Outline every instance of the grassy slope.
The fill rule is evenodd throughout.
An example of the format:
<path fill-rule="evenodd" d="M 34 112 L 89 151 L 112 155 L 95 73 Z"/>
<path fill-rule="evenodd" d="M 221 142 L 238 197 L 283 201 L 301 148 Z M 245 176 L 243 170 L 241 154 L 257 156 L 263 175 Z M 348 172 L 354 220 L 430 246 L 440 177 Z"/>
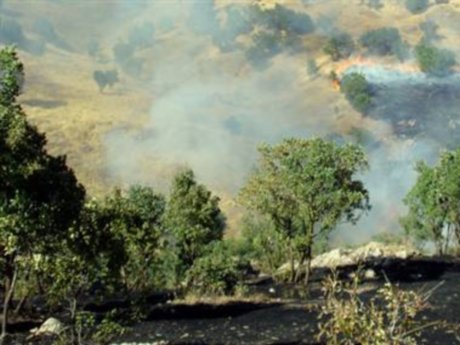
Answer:
<path fill-rule="evenodd" d="M 111 32 L 111 37 L 105 39 L 104 55 L 110 56 L 110 48 L 128 24 L 121 22 L 114 28 L 109 20 L 115 13 L 109 2 L 97 2 L 98 11 L 88 11 L 83 2 L 73 4 L 72 11 L 64 11 L 52 1 L 38 2 L 31 1 L 6 1 L 6 7 L 15 11 L 19 20 L 27 30 L 37 17 L 46 17 L 53 22 L 60 32 L 75 48 L 77 52 L 71 53 L 50 47 L 43 56 L 35 57 L 21 51 L 21 58 L 26 62 L 27 86 L 21 100 L 26 104 L 25 108 L 31 119 L 43 131 L 47 133 L 50 151 L 57 154 L 68 154 L 69 163 L 92 195 L 106 192 L 109 186 L 119 182 L 108 178 L 106 166 L 104 141 L 105 135 L 115 128 L 139 128 L 149 119 L 149 107 L 156 98 L 129 77 L 122 75 L 121 82 L 112 90 L 100 95 L 92 78 L 92 72 L 98 68 L 108 68 L 112 66 L 110 62 L 106 65 L 100 65 L 84 53 L 89 37 L 100 38 L 103 32 Z M 421 37 L 417 26 L 427 16 L 446 10 L 447 6 L 430 9 L 425 15 L 411 16 L 400 6 L 388 5 L 380 13 L 358 5 L 359 1 L 338 0 L 321 2 L 308 8 L 308 13 L 315 18 L 321 14 L 338 16 L 337 27 L 351 33 L 357 37 L 368 29 L 384 26 L 397 26 L 401 29 L 404 39 L 413 44 Z M 328 80 L 320 77 L 310 81 L 304 70 L 300 69 L 298 84 L 309 97 L 305 99 L 311 114 L 322 114 L 326 104 L 332 116 L 328 116 L 329 124 L 341 131 L 346 131 L 353 126 L 374 127 L 381 125 L 354 112 L 340 94 L 332 89 Z M 321 53 L 324 37 L 310 36 L 304 42 L 319 63 L 322 75 L 327 75 L 335 66 Z M 229 213 L 231 229 L 235 229 L 239 213 L 235 207 L 231 195 L 217 188 L 223 198 L 223 206 Z M 141 169 L 146 172 L 164 170 L 156 159 L 142 163 Z M 306 118 L 299 125 L 307 126 L 309 121 L 324 122 L 324 117 L 318 118 L 310 116 L 308 122 Z M 300 1 L 283 1 L 294 8 L 301 9 Z M 460 1 L 451 1 L 451 10 L 460 8 Z M 57 102 L 46 107 L 36 105 L 44 101 Z M 78 26 L 82 17 L 88 21 L 88 25 Z M 452 35 L 453 31 L 441 30 L 444 35 Z M 297 57 L 302 67 L 305 57 Z M 231 0 L 218 0 L 224 4 Z M 451 43 L 453 37 L 446 37 Z"/>

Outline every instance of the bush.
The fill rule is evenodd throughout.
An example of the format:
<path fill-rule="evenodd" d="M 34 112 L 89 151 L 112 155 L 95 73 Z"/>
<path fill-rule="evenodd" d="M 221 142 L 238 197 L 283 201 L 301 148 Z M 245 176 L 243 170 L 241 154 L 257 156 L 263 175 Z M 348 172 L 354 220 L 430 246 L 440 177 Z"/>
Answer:
<path fill-rule="evenodd" d="M 269 30 L 283 31 L 288 34 L 303 35 L 313 32 L 315 29 L 313 22 L 308 14 L 294 11 L 281 5 L 278 4 L 271 9 L 263 9 L 256 5 L 252 8 L 254 21 Z"/>
<path fill-rule="evenodd" d="M 406 0 L 405 3 L 406 8 L 412 13 L 414 14 L 418 14 L 423 12 L 427 9 L 429 2 L 428 0 Z"/>
<path fill-rule="evenodd" d="M 323 50 L 326 54 L 330 55 L 333 61 L 337 61 L 341 59 L 348 58 L 354 50 L 354 42 L 352 38 L 349 34 L 344 33 L 335 36 L 329 39 Z"/>
<path fill-rule="evenodd" d="M 420 43 L 415 50 L 417 60 L 421 70 L 426 73 L 435 75 L 440 76 L 447 74 L 450 70 L 452 66 L 456 63 L 454 54 L 451 52 L 446 50 L 438 49 L 425 43 Z"/>
<path fill-rule="evenodd" d="M 241 263 L 238 258 L 233 257 L 231 251 L 227 248 L 225 243 L 217 243 L 212 245 L 208 254 L 196 260 L 193 265 L 187 273 L 187 285 L 190 290 L 201 295 L 233 295 L 240 279 L 240 271 Z"/>
<path fill-rule="evenodd" d="M 93 78 L 96 82 L 98 85 L 101 92 L 103 91 L 106 86 L 112 87 L 113 85 L 119 81 L 118 76 L 118 71 L 116 70 L 112 70 L 102 71 L 98 70 L 93 73 Z"/>
<path fill-rule="evenodd" d="M 372 104 L 372 95 L 369 84 L 366 79 L 362 74 L 356 73 L 351 73 L 342 78 L 341 85 L 341 89 L 344 94 L 354 108 L 358 111 L 363 113 L 367 112 Z"/>
<path fill-rule="evenodd" d="M 417 344 L 415 336 L 420 330 L 440 324 L 422 324 L 415 319 L 425 306 L 431 293 L 404 291 L 387 282 L 382 288 L 378 290 L 376 295 L 367 302 L 362 299 L 359 292 L 359 281 L 357 274 L 351 283 L 345 283 L 338 281 L 336 275 L 325 280 L 323 290 L 325 294 L 325 303 L 320 314 L 318 341 L 323 341 L 329 345 L 356 344 L 368 345 L 381 344 L 404 345 L 413 345 Z"/>
<path fill-rule="evenodd" d="M 370 31 L 362 35 L 360 39 L 360 43 L 366 48 L 368 49 L 369 53 L 376 55 L 394 55 L 402 58 L 403 49 L 404 47 L 398 30 L 395 28 L 384 27 L 382 28 Z"/>

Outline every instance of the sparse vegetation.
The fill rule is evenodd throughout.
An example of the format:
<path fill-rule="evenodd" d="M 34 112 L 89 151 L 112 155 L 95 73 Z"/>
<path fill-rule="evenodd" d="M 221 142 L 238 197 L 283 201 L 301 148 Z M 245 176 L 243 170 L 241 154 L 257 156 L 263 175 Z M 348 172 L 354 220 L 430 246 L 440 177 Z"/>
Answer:
<path fill-rule="evenodd" d="M 318 341 L 323 341 L 331 345 L 351 345 L 355 344 L 370 345 L 380 344 L 405 345 L 414 345 L 418 343 L 416 336 L 424 329 L 438 325 L 440 323 L 420 323 L 417 319 L 418 314 L 427 306 L 427 301 L 432 292 L 423 292 L 405 291 L 388 282 L 378 290 L 376 296 L 367 301 L 359 292 L 359 275 L 355 275 L 351 283 L 345 283 L 338 280 L 336 276 L 328 277 L 324 283 L 325 302 L 320 315 L 321 321 L 319 327 Z"/>

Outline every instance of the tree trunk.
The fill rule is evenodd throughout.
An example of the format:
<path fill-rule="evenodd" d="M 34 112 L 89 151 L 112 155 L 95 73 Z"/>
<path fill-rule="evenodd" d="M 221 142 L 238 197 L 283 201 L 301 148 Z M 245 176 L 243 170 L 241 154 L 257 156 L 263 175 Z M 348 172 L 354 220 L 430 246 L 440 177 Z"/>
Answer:
<path fill-rule="evenodd" d="M 0 345 L 3 345 L 7 334 L 8 314 L 11 301 L 14 291 L 16 285 L 17 275 L 17 270 L 13 262 L 12 267 L 9 271 L 10 274 L 6 274 L 5 281 L 4 299 L 2 315 L 2 326 L 0 338 Z"/>
<path fill-rule="evenodd" d="M 307 250 L 306 256 L 306 260 L 305 277 L 304 282 L 305 286 L 307 286 L 309 282 L 311 273 L 311 269 L 312 253 L 311 244 L 310 244 Z"/>

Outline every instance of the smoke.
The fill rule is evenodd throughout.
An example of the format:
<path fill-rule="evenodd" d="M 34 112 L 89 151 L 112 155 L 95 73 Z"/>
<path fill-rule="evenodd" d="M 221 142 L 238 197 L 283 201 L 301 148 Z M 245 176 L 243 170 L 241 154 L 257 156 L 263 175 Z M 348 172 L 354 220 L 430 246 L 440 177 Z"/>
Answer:
<path fill-rule="evenodd" d="M 305 137 L 319 136 L 339 138 L 343 141 L 357 140 L 349 130 L 353 127 L 366 131 L 371 139 L 362 141 L 370 161 L 370 170 L 361 176 L 370 192 L 373 209 L 355 226 L 341 228 L 336 235 L 350 242 L 366 241 L 376 232 L 384 231 L 399 232 L 398 218 L 404 211 L 402 200 L 415 181 L 414 163 L 421 159 L 434 162 L 441 147 L 452 147 L 460 143 L 460 137 L 457 133 L 460 89 L 460 77 L 454 74 L 443 78 L 427 77 L 411 64 L 357 64 L 351 59 L 339 73 L 359 72 L 365 75 L 374 92 L 374 104 L 366 118 L 354 112 L 341 95 L 333 90 L 327 76 L 335 66 L 322 59 L 321 47 L 327 38 L 341 32 L 352 32 L 357 39 L 361 31 L 355 27 L 344 27 L 345 23 L 359 27 L 361 11 L 353 21 L 343 14 L 356 4 L 347 1 L 305 0 L 276 7 L 268 14 L 253 6 L 253 1 L 213 0 L 128 0 L 105 3 L 99 2 L 88 3 L 87 16 L 94 20 L 96 13 L 111 13 L 101 16 L 101 28 L 95 35 L 93 64 L 104 63 L 116 64 L 120 71 L 122 93 L 132 85 L 153 100 L 144 125 L 121 124 L 106 135 L 104 142 L 107 166 L 106 174 L 111 182 L 124 185 L 139 183 L 152 185 L 165 191 L 173 173 L 181 166 L 189 166 L 195 171 L 199 179 L 219 193 L 235 196 L 257 162 L 257 145 L 262 142 L 274 144 L 288 136 Z M 47 24 L 42 31 L 57 34 L 82 54 L 83 43 L 93 36 L 88 34 L 73 41 L 64 34 L 78 30 L 59 25 L 55 23 L 52 31 Z M 318 75 L 308 75 L 307 60 L 314 60 Z M 56 7 L 80 10 L 80 6 L 56 3 Z M 432 17 L 441 34 L 443 17 Z M 433 36 L 434 27 L 425 26 L 426 31 Z M 141 110 L 133 103 L 133 114 Z M 387 63 L 391 57 L 380 58 Z"/>
<path fill-rule="evenodd" d="M 282 47 L 272 48 L 270 38 L 264 37 L 264 44 L 269 41 L 258 53 L 248 56 L 247 49 L 255 48 L 246 36 L 253 28 L 248 21 L 249 12 L 234 5 L 217 11 L 210 0 L 190 5 L 182 19 L 187 25 L 176 24 L 174 34 L 163 40 L 157 38 L 153 52 L 155 67 L 148 87 L 154 97 L 148 122 L 141 131 L 117 129 L 106 137 L 108 169 L 114 180 L 132 183 L 148 183 L 163 187 L 177 167 L 186 165 L 194 169 L 200 179 L 214 189 L 235 195 L 253 168 L 257 158 L 257 145 L 261 142 L 276 143 L 284 137 L 348 136 L 337 127 L 334 109 L 337 105 L 337 95 L 332 102 L 321 94 L 323 83 L 307 79 L 306 59 Z M 453 113 L 457 103 L 460 78 L 454 76 L 443 79 L 428 77 L 409 65 L 401 65 L 395 67 L 354 65 L 345 73 L 358 72 L 364 74 L 371 84 L 375 94 L 374 107 L 368 117 L 387 123 L 394 131 L 385 137 L 375 128 L 368 129 L 374 139 L 373 144 L 363 143 L 368 154 L 371 168 L 362 178 L 369 190 L 373 209 L 353 227 L 342 227 L 335 235 L 349 242 L 367 241 L 373 234 L 384 231 L 395 232 L 400 230 L 398 220 L 404 209 L 402 200 L 415 181 L 414 165 L 419 159 L 433 161 L 439 152 L 440 142 L 445 136 L 445 117 L 437 125 L 435 119 L 429 117 L 436 113 Z M 315 25 L 322 35 L 336 32 L 333 20 L 320 14 Z M 364 127 L 358 118 L 356 126 Z"/>

